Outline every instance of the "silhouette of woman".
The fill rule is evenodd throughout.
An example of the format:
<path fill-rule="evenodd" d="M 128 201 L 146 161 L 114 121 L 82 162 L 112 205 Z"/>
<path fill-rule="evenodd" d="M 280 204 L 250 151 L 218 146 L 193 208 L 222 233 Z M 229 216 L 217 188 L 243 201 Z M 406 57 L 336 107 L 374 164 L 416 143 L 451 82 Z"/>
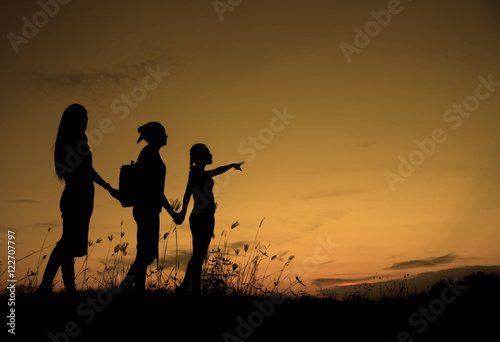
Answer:
<path fill-rule="evenodd" d="M 212 178 L 225 172 L 232 168 L 241 171 L 241 165 L 244 163 L 231 164 L 208 171 L 204 170 L 206 166 L 212 164 L 212 155 L 207 147 L 203 144 L 194 144 L 190 151 L 190 169 L 188 181 L 183 201 L 183 206 L 181 212 L 181 218 L 175 223 L 180 224 L 185 218 L 187 209 L 191 196 L 193 196 L 194 206 L 189 218 L 190 229 L 192 234 L 193 254 L 187 266 L 185 277 L 181 285 L 177 288 L 177 292 L 185 293 L 191 285 L 193 294 L 199 294 L 201 289 L 202 266 L 206 256 L 209 244 L 213 234 L 215 223 L 215 218 L 214 216 L 216 207 L 213 192 L 214 182 Z"/>
<path fill-rule="evenodd" d="M 116 194 L 116 190 L 103 180 L 93 167 L 92 162 L 92 155 L 85 132 L 88 120 L 86 108 L 78 104 L 71 104 L 63 113 L 58 130 L 54 152 L 55 170 L 59 180 L 64 181 L 65 185 L 60 201 L 60 206 L 63 222 L 63 233 L 52 252 L 46 267 L 42 281 L 38 289 L 40 293 L 50 292 L 52 288 L 52 283 L 60 266 L 65 290 L 69 293 L 75 293 L 74 258 L 87 255 L 89 223 L 93 211 L 94 193 L 94 181 L 112 194 Z"/>
<path fill-rule="evenodd" d="M 145 281 L 147 266 L 153 262 L 158 256 L 158 247 L 160 220 L 159 216 L 163 206 L 176 221 L 181 215 L 174 212 L 164 194 L 166 168 L 158 151 L 167 144 L 167 135 L 163 126 L 157 122 L 150 122 L 138 128 L 140 135 L 137 143 L 144 140 L 148 143 L 140 153 L 136 164 L 139 168 L 140 180 L 140 189 L 133 207 L 133 216 L 137 224 L 137 253 L 135 261 L 131 266 L 126 278 L 121 285 L 125 287 L 134 284 L 137 291 L 143 291 L 145 288 Z"/>

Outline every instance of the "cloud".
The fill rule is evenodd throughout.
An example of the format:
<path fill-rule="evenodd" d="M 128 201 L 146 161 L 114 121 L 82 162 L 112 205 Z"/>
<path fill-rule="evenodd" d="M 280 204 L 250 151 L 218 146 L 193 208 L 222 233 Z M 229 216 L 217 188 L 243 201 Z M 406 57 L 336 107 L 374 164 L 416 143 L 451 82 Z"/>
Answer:
<path fill-rule="evenodd" d="M 57 226 L 61 225 L 62 221 L 52 221 L 50 222 L 42 222 L 34 223 L 33 226 L 44 227 L 50 227 Z"/>
<path fill-rule="evenodd" d="M 166 253 L 168 254 L 164 259 L 161 250 L 159 251 L 160 256 L 158 260 L 159 266 L 163 265 L 167 268 L 170 268 L 176 265 L 176 260 L 178 264 L 179 263 L 181 270 L 185 269 L 192 255 L 191 250 L 186 250 L 180 249 L 177 251 L 177 255 L 169 252 Z M 111 255 L 108 259 L 104 258 L 99 259 L 99 262 L 104 265 L 108 262 L 108 267 L 113 266 L 127 266 L 130 262 L 130 260 L 122 260 L 121 262 L 112 258 Z M 127 253 L 136 252 L 131 250 L 130 244 L 127 249 Z M 156 270 L 156 260 L 151 266 Z M 127 258 L 128 258 L 130 254 L 127 254 Z M 113 250 L 110 251 L 113 253 Z"/>
<path fill-rule="evenodd" d="M 359 194 L 367 192 L 367 190 L 361 189 L 344 189 L 342 190 L 339 189 L 335 190 L 325 190 L 312 193 L 303 197 L 304 200 L 311 200 L 325 198 L 332 197 L 345 196 L 350 195 Z"/>
<path fill-rule="evenodd" d="M 3 202 L 10 203 L 28 204 L 41 203 L 41 201 L 40 200 L 28 199 L 17 199 L 15 200 L 3 200 Z"/>
<path fill-rule="evenodd" d="M 320 224 L 316 223 L 313 224 L 308 226 L 303 229 L 310 231 L 313 231 L 320 227 Z"/>
<path fill-rule="evenodd" d="M 434 267 L 439 265 L 444 264 L 450 263 L 457 259 L 457 256 L 453 254 L 447 254 L 442 256 L 430 258 L 422 259 L 418 259 L 400 262 L 394 264 L 390 267 L 384 269 L 403 269 L 423 267 Z"/>
<path fill-rule="evenodd" d="M 247 244 L 249 245 L 249 249 L 251 245 L 252 247 L 253 241 L 247 241 L 243 240 L 241 241 L 231 242 L 227 244 L 227 247 L 229 250 L 238 249 L 241 251 L 239 252 L 244 252 L 244 245 Z"/>
<path fill-rule="evenodd" d="M 129 88 L 142 83 L 143 78 L 147 73 L 145 68 L 148 64 L 152 67 L 159 63 L 153 64 L 141 63 L 139 64 L 121 64 L 110 66 L 105 69 L 89 69 L 83 68 L 78 70 L 56 73 L 36 73 L 29 77 L 31 81 L 47 91 L 50 91 L 50 96 L 54 96 L 82 94 L 90 98 L 95 97 L 96 100 L 103 97 L 110 96 L 118 96 Z M 106 97 L 103 101 L 110 101 Z"/>
<path fill-rule="evenodd" d="M 176 262 L 177 261 L 180 265 L 180 269 L 185 269 L 192 255 L 192 251 L 188 250 L 179 249 L 177 252 L 177 257 L 175 254 L 171 253 L 166 253 L 170 255 L 167 255 L 164 259 L 160 251 L 159 265 L 165 265 L 166 268 L 169 268 L 175 266 Z"/>
<path fill-rule="evenodd" d="M 131 87 L 142 84 L 144 76 L 148 75 L 147 66 L 154 69 L 158 64 L 163 72 L 170 72 L 175 65 L 169 52 L 163 47 L 152 45 L 144 45 L 133 48 L 123 54 L 119 60 L 111 60 L 108 64 L 93 66 L 78 64 L 78 68 L 57 72 L 32 71 L 25 77 L 25 81 L 39 90 L 45 91 L 47 96 L 57 98 L 67 95 L 73 98 L 78 94 L 101 105 L 108 107 L 111 100 L 129 91 Z"/>
<path fill-rule="evenodd" d="M 356 147 L 365 148 L 375 147 L 379 145 L 380 145 L 380 143 L 372 141 L 361 141 L 355 145 Z"/>
<path fill-rule="evenodd" d="M 358 283 L 373 279 L 373 276 L 369 277 L 357 278 L 318 278 L 313 280 L 312 284 L 317 286 L 321 288 L 332 286 L 340 285 L 343 284 L 347 284 Z"/>

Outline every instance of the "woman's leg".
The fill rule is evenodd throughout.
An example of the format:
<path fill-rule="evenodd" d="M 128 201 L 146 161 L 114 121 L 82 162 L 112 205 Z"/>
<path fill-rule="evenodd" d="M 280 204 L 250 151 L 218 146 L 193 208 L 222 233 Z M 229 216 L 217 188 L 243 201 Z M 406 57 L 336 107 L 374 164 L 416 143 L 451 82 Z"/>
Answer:
<path fill-rule="evenodd" d="M 136 282 L 137 278 L 136 273 L 137 275 L 138 269 L 136 262 L 135 260 L 130 267 L 128 272 L 125 278 L 122 282 L 120 286 L 126 288 L 131 288 L 134 283 Z"/>
<path fill-rule="evenodd" d="M 61 270 L 64 286 L 67 293 L 76 293 L 75 279 L 74 264 L 74 257 L 70 255 L 64 255 L 63 259 L 61 263 Z"/>
<path fill-rule="evenodd" d="M 61 265 L 63 261 L 63 255 L 61 245 L 57 244 L 54 248 L 50 256 L 46 267 L 44 273 L 43 277 L 38 289 L 40 291 L 50 291 L 52 288 L 52 283 L 58 270 Z"/>
<path fill-rule="evenodd" d="M 194 265 L 195 263 L 192 256 L 189 261 L 186 269 L 185 276 L 181 284 L 177 287 L 176 291 L 181 293 L 185 293 L 188 289 L 192 282 L 193 275 L 195 266 Z"/>
<path fill-rule="evenodd" d="M 146 253 L 139 249 L 135 260 L 131 266 L 128 273 L 126 277 L 122 283 L 122 286 L 129 287 L 133 284 L 136 290 L 141 291 L 145 291 L 145 281 L 147 269 L 147 266 L 152 262 L 151 258 L 147 256 L 147 251 Z"/>
<path fill-rule="evenodd" d="M 52 290 L 52 283 L 56 275 L 60 266 L 62 273 L 63 281 L 66 291 L 72 293 L 76 292 L 75 284 L 74 263 L 74 258 L 67 252 L 65 247 L 61 244 L 57 244 L 52 252 L 48 262 L 41 282 L 39 288 L 42 291 Z"/>
<path fill-rule="evenodd" d="M 147 209 L 134 207 L 133 213 L 137 226 L 137 256 L 128 273 L 127 277 L 132 276 L 134 280 L 136 290 L 141 291 L 145 290 L 145 284 L 147 268 L 158 256 L 158 241 L 160 221 L 159 220 L 159 212 L 146 208 Z"/>
<path fill-rule="evenodd" d="M 146 254 L 140 250 L 138 250 L 137 259 L 136 257 L 135 265 L 136 263 L 135 270 L 135 289 L 138 291 L 144 291 L 145 289 L 145 282 L 146 278 L 147 266 L 152 262 L 151 258 L 147 258 L 144 254 Z"/>

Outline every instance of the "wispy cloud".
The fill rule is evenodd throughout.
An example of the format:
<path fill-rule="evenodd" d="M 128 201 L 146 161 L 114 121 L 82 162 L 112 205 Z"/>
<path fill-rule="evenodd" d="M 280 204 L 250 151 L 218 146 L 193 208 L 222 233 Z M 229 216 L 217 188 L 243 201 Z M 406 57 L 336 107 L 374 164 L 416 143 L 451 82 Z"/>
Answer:
<path fill-rule="evenodd" d="M 123 55 L 120 59 L 101 66 L 78 65 L 78 69 L 72 69 L 60 72 L 31 71 L 26 78 L 30 85 L 35 86 L 39 89 L 47 92 L 47 96 L 58 97 L 66 95 L 76 96 L 74 94 L 79 94 L 109 107 L 109 100 L 108 96 L 113 98 L 129 90 L 128 88 L 141 84 L 145 75 L 147 75 L 146 66 L 154 68 L 157 64 L 161 66 L 161 70 L 166 72 L 170 71 L 175 64 L 168 51 L 164 47 L 152 46 L 139 46 L 132 49 Z"/>
<path fill-rule="evenodd" d="M 171 253 L 163 259 L 162 255 L 159 259 L 159 265 L 164 265 L 168 268 L 173 266 L 176 265 L 176 260 L 178 264 L 179 263 L 181 268 L 182 268 L 186 267 L 192 255 L 192 251 L 188 250 L 179 249 L 177 252 L 177 255 Z M 160 254 L 161 256 L 161 252 L 160 250 Z"/>
<path fill-rule="evenodd" d="M 379 142 L 371 141 L 361 141 L 355 145 L 356 147 L 365 148 L 375 147 L 381 144 Z"/>
<path fill-rule="evenodd" d="M 170 255 L 168 255 L 164 258 L 163 258 L 161 249 L 159 252 L 160 256 L 158 261 L 159 265 L 164 265 L 168 268 L 175 266 L 176 262 L 180 265 L 180 269 L 184 271 L 192 255 L 191 251 L 182 249 L 177 250 L 177 255 L 170 253 L 166 253 Z M 127 260 L 123 260 L 121 264 L 117 260 L 111 259 L 102 258 L 98 261 L 104 265 L 108 262 L 108 266 L 116 264 L 118 266 L 125 266 L 131 261 Z M 153 266 L 156 267 L 156 261 Z M 131 251 L 127 249 L 128 253 Z"/>
<path fill-rule="evenodd" d="M 62 221 L 61 219 L 61 221 L 57 221 L 43 222 L 38 222 L 33 224 L 33 226 L 42 227 L 52 227 L 61 225 Z"/>
<path fill-rule="evenodd" d="M 28 199 L 16 199 L 14 200 L 3 200 L 3 202 L 10 203 L 28 204 L 42 203 L 41 202 L 40 200 Z"/>
<path fill-rule="evenodd" d="M 423 267 L 433 267 L 444 264 L 450 263 L 459 258 L 455 255 L 450 253 L 445 255 L 437 257 L 433 257 L 424 259 L 418 259 L 406 261 L 395 263 L 390 267 L 384 269 L 403 269 Z"/>
<path fill-rule="evenodd" d="M 351 278 L 337 278 L 333 277 L 331 278 L 318 278 L 313 280 L 312 284 L 322 288 L 339 285 L 345 284 L 349 284 L 358 283 L 373 279 L 373 277 Z"/>
<path fill-rule="evenodd" d="M 227 248 L 231 250 L 234 249 L 239 249 L 242 251 L 244 247 L 245 244 L 247 244 L 250 246 L 252 245 L 253 241 L 249 241 L 243 240 L 241 241 L 231 242 L 227 244 Z"/>
<path fill-rule="evenodd" d="M 325 190 L 312 193 L 308 195 L 304 196 L 304 200 L 311 200 L 324 198 L 335 197 L 350 195 L 358 194 L 367 192 L 367 190 L 361 189 L 340 189 L 336 190 Z"/>

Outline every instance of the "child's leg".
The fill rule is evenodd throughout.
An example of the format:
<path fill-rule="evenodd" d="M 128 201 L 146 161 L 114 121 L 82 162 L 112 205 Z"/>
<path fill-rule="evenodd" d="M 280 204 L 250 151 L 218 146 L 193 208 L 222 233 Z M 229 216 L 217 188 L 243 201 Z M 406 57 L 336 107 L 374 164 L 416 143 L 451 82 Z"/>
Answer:
<path fill-rule="evenodd" d="M 205 217 L 205 219 L 200 225 L 202 226 L 197 229 L 193 229 L 193 256 L 190 262 L 194 263 L 193 264 L 192 269 L 192 282 L 193 292 L 199 292 L 201 288 L 202 269 L 207 253 L 208 249 L 213 233 L 214 225 L 214 221 L 213 217 L 209 217 Z"/>

